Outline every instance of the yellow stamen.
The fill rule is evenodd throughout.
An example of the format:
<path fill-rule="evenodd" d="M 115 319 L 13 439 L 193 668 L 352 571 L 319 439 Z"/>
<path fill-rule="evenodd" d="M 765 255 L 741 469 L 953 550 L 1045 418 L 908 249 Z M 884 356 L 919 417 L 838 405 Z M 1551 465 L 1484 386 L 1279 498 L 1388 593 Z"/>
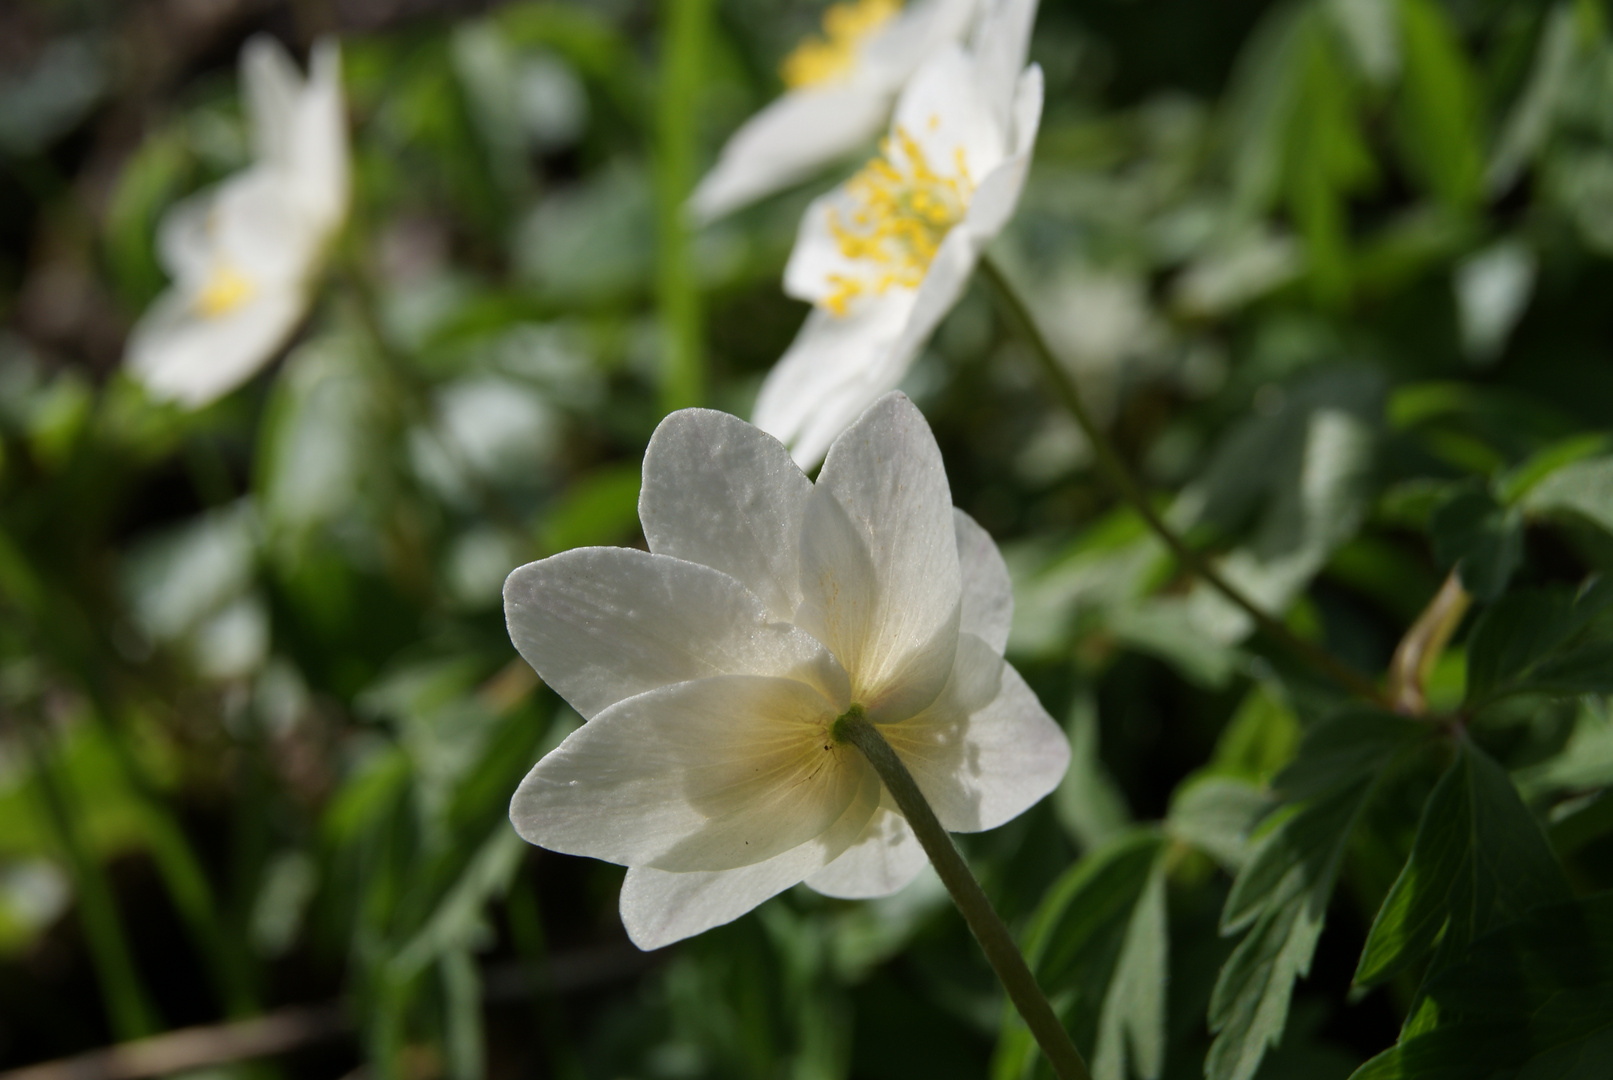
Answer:
<path fill-rule="evenodd" d="M 842 255 L 861 264 L 857 274 L 831 274 L 828 280 L 834 291 L 820 302 L 835 315 L 844 315 L 851 300 L 862 295 L 879 295 L 894 287 L 915 288 L 921 283 L 944 237 L 963 217 L 974 190 L 961 147 L 955 154 L 956 176 L 942 176 L 931 167 L 917 141 L 899 125 L 893 138 L 881 143 L 881 156 L 870 161 L 847 184 L 847 190 L 859 203 L 847 216 L 831 210 L 828 225 Z"/>
<path fill-rule="evenodd" d="M 903 0 L 849 0 L 828 7 L 822 20 L 823 34 L 803 40 L 783 61 L 780 71 L 783 82 L 791 89 L 813 86 L 834 80 L 848 73 L 854 64 L 857 50 L 865 39 L 900 11 Z"/>
<path fill-rule="evenodd" d="M 205 318 L 216 318 L 227 314 L 251 299 L 257 290 L 255 283 L 247 276 L 229 263 L 222 263 L 214 270 L 194 301 L 196 311 Z"/>

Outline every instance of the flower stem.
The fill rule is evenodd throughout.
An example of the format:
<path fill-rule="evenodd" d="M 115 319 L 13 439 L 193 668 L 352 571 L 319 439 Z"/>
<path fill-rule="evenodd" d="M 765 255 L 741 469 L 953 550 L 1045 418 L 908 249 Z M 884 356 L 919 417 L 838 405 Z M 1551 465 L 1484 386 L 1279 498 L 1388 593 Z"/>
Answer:
<path fill-rule="evenodd" d="M 834 724 L 833 737 L 838 741 L 851 743 L 867 758 L 896 802 L 987 957 L 996 974 L 1061 1080 L 1091 1080 L 1087 1066 L 1037 983 L 1012 938 L 901 759 L 859 707 L 854 706 Z"/>
<path fill-rule="evenodd" d="M 662 405 L 665 412 L 700 404 L 705 392 L 705 379 L 699 287 L 692 258 L 691 233 L 685 205 L 692 183 L 698 117 L 697 98 L 704 69 L 711 0 L 668 0 L 662 5 L 663 21 L 656 116 L 655 185 L 658 242 L 657 275 L 658 297 L 665 341 Z"/>
<path fill-rule="evenodd" d="M 1385 696 L 1374 683 L 1322 649 L 1294 634 L 1285 624 L 1262 609 L 1188 545 L 1159 516 L 1142 487 L 1089 412 L 1077 386 L 1055 356 L 1028 309 L 990 256 L 979 261 L 981 272 L 990 283 L 1010 321 L 1031 350 L 1061 399 L 1091 444 L 1099 467 L 1113 487 L 1138 513 L 1173 554 L 1180 565 L 1211 586 L 1251 617 L 1264 633 L 1354 695 L 1385 705 Z"/>

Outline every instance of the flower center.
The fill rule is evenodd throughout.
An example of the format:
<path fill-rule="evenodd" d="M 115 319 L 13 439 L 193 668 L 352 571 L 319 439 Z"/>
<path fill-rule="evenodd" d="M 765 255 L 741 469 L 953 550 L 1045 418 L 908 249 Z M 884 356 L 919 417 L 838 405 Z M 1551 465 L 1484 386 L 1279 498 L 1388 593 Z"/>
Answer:
<path fill-rule="evenodd" d="M 803 40 L 784 60 L 780 69 L 781 78 L 789 89 L 798 89 L 821 84 L 845 76 L 853 66 L 858 48 L 865 39 L 900 11 L 903 0 L 848 0 L 833 5 L 825 12 L 822 22 L 823 34 Z"/>
<path fill-rule="evenodd" d="M 257 288 L 253 280 L 229 263 L 221 263 L 212 273 L 194 300 L 195 310 L 205 318 L 215 318 L 225 315 L 239 307 L 255 295 Z"/>
<path fill-rule="evenodd" d="M 963 218 L 974 190 L 961 147 L 955 153 L 956 176 L 942 176 L 931 167 L 917 141 L 899 125 L 893 138 L 882 141 L 880 157 L 871 160 L 845 185 L 857 204 L 847 216 L 831 209 L 828 225 L 842 255 L 861 264 L 857 272 L 829 274 L 832 291 L 821 303 L 835 315 L 843 316 L 851 299 L 864 295 L 880 295 L 893 287 L 916 288 L 922 281 L 945 235 Z"/>

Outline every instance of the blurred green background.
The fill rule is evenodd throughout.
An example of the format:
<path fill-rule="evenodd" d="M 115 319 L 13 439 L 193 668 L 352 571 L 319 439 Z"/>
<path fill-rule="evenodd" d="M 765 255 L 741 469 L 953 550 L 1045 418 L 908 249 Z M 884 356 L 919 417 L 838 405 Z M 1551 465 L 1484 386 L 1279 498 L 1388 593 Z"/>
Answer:
<path fill-rule="evenodd" d="M 615 913 L 621 869 L 528 848 L 507 825 L 507 801 L 525 770 L 579 721 L 514 655 L 498 592 L 514 565 L 583 544 L 640 544 L 635 503 L 642 447 L 668 405 L 698 402 L 742 415 L 807 310 L 780 294 L 779 277 L 804 205 L 857 161 L 688 237 L 677 203 L 738 123 L 780 91 L 776 64 L 822 15 L 811 0 L 615 0 L 498 4 L 434 0 L 12 0 L 0 9 L 0 1070 L 188 1025 L 212 1025 L 210 1077 L 1012 1077 L 999 993 L 961 921 L 930 878 L 883 902 L 839 903 L 798 888 L 729 926 L 652 955 L 631 948 Z M 1174 523 L 1221 552 L 1293 627 L 1375 675 L 1459 558 L 1481 603 L 1509 588 L 1572 586 L 1613 559 L 1613 135 L 1613 43 L 1597 0 L 1044 0 L 1030 55 L 1047 71 L 1047 111 L 1025 200 L 996 251 L 1127 458 L 1158 491 Z M 936 428 L 958 504 L 997 537 L 1015 574 L 1018 609 L 1009 655 L 1072 735 L 1076 762 L 1056 797 L 963 848 L 1011 926 L 1039 917 L 1064 951 L 1043 979 L 1077 1009 L 1083 1048 L 1128 1029 L 1137 1075 L 1203 1076 L 1212 986 L 1235 941 L 1216 930 L 1249 819 L 1331 693 L 1184 580 L 1091 468 L 1091 451 L 977 285 L 944 324 L 904 386 Z M 355 166 L 353 214 L 306 324 L 282 359 L 242 389 L 198 413 L 152 404 L 118 371 L 124 333 L 165 282 L 152 243 L 163 210 L 248 161 L 234 63 L 255 32 L 276 35 L 301 59 L 317 34 L 341 34 Z M 1408 851 L 1437 768 L 1423 768 L 1362 817 L 1310 972 L 1260 1078 L 1337 1079 L 1394 1042 L 1417 982 L 1348 994 L 1362 938 Z M 1552 832 L 1578 891 L 1613 888 L 1613 741 L 1601 697 L 1570 697 L 1473 728 Z M 1143 907 L 1168 930 L 1168 980 L 1117 999 L 1125 929 Z M 666 29 L 677 6 L 706 28 L 694 86 L 668 86 Z M 1465 629 L 1427 684 L 1435 704 L 1463 700 Z M 279 1053 L 250 1061 L 231 1019 L 279 1016 Z"/>

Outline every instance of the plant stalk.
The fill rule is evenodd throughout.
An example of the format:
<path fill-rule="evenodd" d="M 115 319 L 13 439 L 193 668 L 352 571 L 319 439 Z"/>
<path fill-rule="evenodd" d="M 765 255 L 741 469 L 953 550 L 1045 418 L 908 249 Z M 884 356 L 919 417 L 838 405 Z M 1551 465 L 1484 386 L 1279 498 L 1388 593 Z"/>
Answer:
<path fill-rule="evenodd" d="M 706 392 L 699 288 L 692 257 L 692 233 L 685 205 L 693 180 L 698 115 L 697 106 L 710 20 L 711 0 L 663 0 L 660 68 L 656 99 L 656 146 L 654 175 L 657 224 L 657 287 L 665 350 L 661 392 L 663 412 L 700 405 Z"/>
<path fill-rule="evenodd" d="M 79 917 L 114 1036 L 121 1041 L 145 1037 L 161 1029 L 156 1012 L 140 979 L 110 885 L 84 835 L 64 778 L 59 776 L 43 733 L 34 729 L 26 736 L 34 757 L 35 772 L 47 821 L 69 864 L 75 888 Z"/>
<path fill-rule="evenodd" d="M 1059 362 L 1028 309 L 990 256 L 980 260 L 980 271 L 991 284 L 1003 309 L 1044 370 L 1061 400 L 1091 444 L 1099 467 L 1112 486 L 1139 514 L 1185 569 L 1211 586 L 1251 617 L 1261 630 L 1311 666 L 1354 695 L 1387 706 L 1385 695 L 1374 683 L 1322 649 L 1294 634 L 1286 625 L 1262 609 L 1181 539 L 1156 512 L 1143 488 L 1090 413 L 1076 385 Z"/>
<path fill-rule="evenodd" d="M 1013 939 L 899 756 L 858 706 L 854 706 L 833 725 L 834 739 L 854 745 L 870 762 L 893 797 L 987 957 L 996 974 L 1060 1080 L 1091 1080 L 1087 1066 L 1035 979 Z"/>

